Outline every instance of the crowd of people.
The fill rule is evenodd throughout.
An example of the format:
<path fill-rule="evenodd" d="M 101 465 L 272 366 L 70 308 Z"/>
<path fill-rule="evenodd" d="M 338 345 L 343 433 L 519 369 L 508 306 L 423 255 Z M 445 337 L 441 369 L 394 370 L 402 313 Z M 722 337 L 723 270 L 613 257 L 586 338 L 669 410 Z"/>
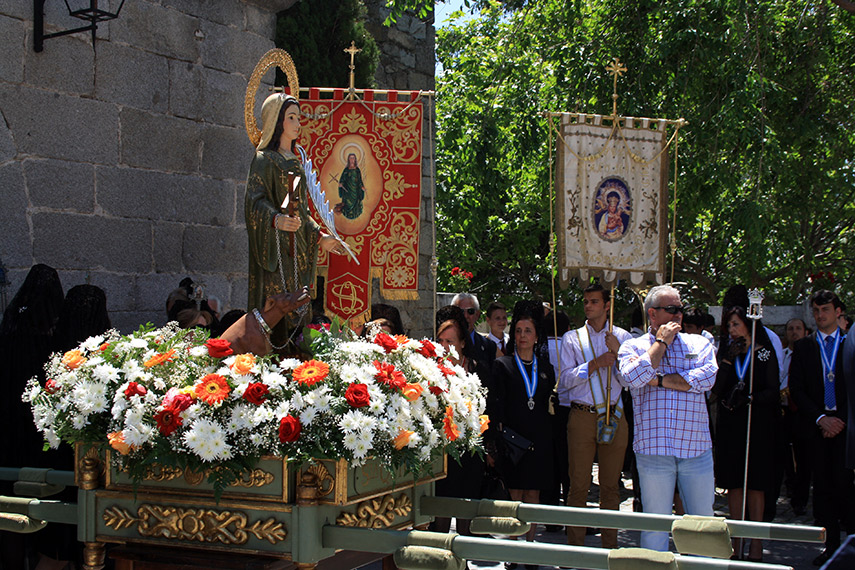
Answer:
<path fill-rule="evenodd" d="M 813 487 L 815 521 L 828 529 L 824 551 L 813 562 L 822 565 L 840 545 L 842 532 L 855 533 L 854 506 L 855 429 L 846 446 L 850 420 L 846 381 L 854 381 L 855 349 L 844 341 L 850 322 L 839 298 L 830 291 L 816 291 L 809 301 L 817 329 L 814 333 L 798 317 L 787 322 L 783 341 L 750 313 L 747 289 L 738 285 L 726 292 L 719 334 L 713 334 L 711 316 L 696 308 L 684 307 L 678 290 L 669 286 L 652 287 L 644 302 L 647 331 L 635 321 L 631 332 L 609 323 L 610 295 L 600 284 L 592 284 L 583 290 L 584 325 L 571 331 L 568 316 L 541 303 L 520 302 L 513 308 L 509 331 L 505 333 L 508 311 L 501 303 L 490 303 L 486 313 L 487 335 L 475 331 L 481 312 L 477 297 L 460 293 L 437 314 L 438 339 L 445 346 L 453 345 L 468 370 L 477 372 L 488 392 L 489 431 L 485 435 L 487 459 L 452 468 L 437 493 L 470 498 L 496 498 L 494 477 L 501 479 L 512 500 L 586 507 L 596 462 L 600 509 L 619 509 L 622 473 L 633 473 L 636 509 L 646 513 L 712 515 L 716 487 L 727 492 L 730 518 L 769 522 L 775 517 L 778 498 L 783 485 L 797 514 L 803 514 Z M 763 561 L 762 541 L 751 540 L 747 550 L 736 540 L 734 557 Z M 641 532 L 641 547 L 668 550 L 667 532 Z M 568 544 L 583 546 L 587 528 L 566 527 Z M 600 535 L 603 548 L 617 548 L 617 531 L 603 528 Z M 468 521 L 458 521 L 458 532 L 468 533 Z M 448 529 L 446 519 L 436 529 Z M 534 528 L 526 538 L 534 540 Z"/>
<path fill-rule="evenodd" d="M 596 462 L 600 509 L 619 509 L 622 474 L 632 474 L 636 509 L 647 513 L 712 515 L 715 487 L 726 490 L 731 517 L 765 522 L 774 519 L 779 492 L 785 487 L 794 511 L 803 515 L 812 487 L 815 522 L 828 529 L 825 549 L 814 562 L 821 565 L 840 546 L 840 531 L 855 532 L 855 439 L 846 383 L 855 381 L 855 346 L 844 341 L 850 322 L 838 297 L 830 291 L 816 291 L 809 300 L 817 331 L 798 318 L 787 321 L 783 340 L 751 315 L 746 288 L 734 286 L 725 296 L 720 330 L 714 335 L 708 313 L 682 304 L 679 291 L 667 285 L 652 288 L 644 301 L 647 331 L 635 314 L 630 332 L 610 323 L 610 294 L 596 282 L 581 292 L 585 323 L 573 330 L 567 315 L 540 302 L 520 301 L 511 310 L 494 301 L 486 309 L 487 335 L 475 330 L 482 314 L 477 296 L 463 292 L 435 314 L 436 337 L 454 363 L 477 375 L 488 393 L 490 428 L 485 435 L 486 454 L 449 462 L 447 477 L 437 483 L 437 495 L 466 498 L 506 498 L 527 502 L 586 507 Z M 76 285 L 65 294 L 56 271 L 45 265 L 34 266 L 6 310 L 0 328 L 0 349 L 15 368 L 10 371 L 11 393 L 21 393 L 28 378 L 39 375 L 51 352 L 68 350 L 111 327 L 104 291 L 90 284 Z M 166 296 L 166 318 L 184 328 L 201 327 L 216 338 L 246 313 L 239 309 L 220 314 L 223 304 L 188 277 Z M 0 448 L 4 458 L 0 464 L 71 469 L 70 452 L 43 452 L 37 431 L 16 429 L 19 435 Z M 376 303 L 361 334 L 381 329 L 391 334 L 407 333 L 397 308 Z M 39 552 L 58 560 L 73 559 L 74 536 L 38 541 Z M 16 397 L 4 399 L 3 417 L 9 426 L 32 425 L 27 408 Z M 641 532 L 641 547 L 668 550 L 668 533 Z M 566 527 L 568 544 L 583 545 L 588 528 Z M 602 547 L 617 548 L 617 530 L 601 529 Z M 762 560 L 762 541 L 751 540 L 746 559 Z M 451 519 L 437 518 L 432 527 L 442 533 L 450 528 Z M 469 520 L 457 520 L 457 532 L 469 534 Z M 311 322 L 329 322 L 316 307 Z M 3 544 L 4 557 L 16 550 Z M 534 524 L 525 538 L 535 540 Z"/>

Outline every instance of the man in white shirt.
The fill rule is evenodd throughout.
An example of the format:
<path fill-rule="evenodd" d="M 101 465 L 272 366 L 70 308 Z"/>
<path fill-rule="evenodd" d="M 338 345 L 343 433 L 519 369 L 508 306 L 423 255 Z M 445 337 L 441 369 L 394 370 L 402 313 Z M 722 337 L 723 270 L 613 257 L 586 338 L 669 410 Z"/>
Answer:
<path fill-rule="evenodd" d="M 487 307 L 486 314 L 486 322 L 490 329 L 487 338 L 495 343 L 500 354 L 498 352 L 496 357 L 505 355 L 505 348 L 509 340 L 509 335 L 504 331 L 508 326 L 507 313 L 506 308 L 501 302 L 493 302 Z"/>
<path fill-rule="evenodd" d="M 619 484 L 628 438 L 628 430 L 622 407 L 620 374 L 615 363 L 621 343 L 631 338 L 630 333 L 615 326 L 609 333 L 608 320 L 610 302 L 606 292 L 600 284 L 587 286 L 583 293 L 584 310 L 587 320 L 582 328 L 568 332 L 563 336 L 560 355 L 562 368 L 558 385 L 560 403 L 571 408 L 567 425 L 570 486 L 568 506 L 585 507 L 592 478 L 593 461 L 596 453 L 599 467 L 600 509 L 618 510 L 619 504 Z M 584 546 L 585 527 L 567 527 L 569 544 Z M 602 547 L 617 548 L 617 530 L 604 528 L 601 533 Z M 608 422 L 606 416 L 606 402 L 610 408 Z"/>

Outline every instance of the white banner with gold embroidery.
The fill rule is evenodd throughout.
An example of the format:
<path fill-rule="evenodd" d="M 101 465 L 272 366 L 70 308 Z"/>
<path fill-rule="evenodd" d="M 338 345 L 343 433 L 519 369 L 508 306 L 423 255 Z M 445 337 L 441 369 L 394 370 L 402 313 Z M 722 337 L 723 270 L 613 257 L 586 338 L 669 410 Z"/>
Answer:
<path fill-rule="evenodd" d="M 649 119 L 620 118 L 619 123 L 613 127 L 611 118 L 596 115 L 562 114 L 561 119 L 556 182 L 558 257 L 561 286 L 566 287 L 570 279 L 579 276 L 583 281 L 594 275 L 608 284 L 620 278 L 627 278 L 637 284 L 649 279 L 663 283 L 667 226 L 667 183 L 666 122 Z"/>

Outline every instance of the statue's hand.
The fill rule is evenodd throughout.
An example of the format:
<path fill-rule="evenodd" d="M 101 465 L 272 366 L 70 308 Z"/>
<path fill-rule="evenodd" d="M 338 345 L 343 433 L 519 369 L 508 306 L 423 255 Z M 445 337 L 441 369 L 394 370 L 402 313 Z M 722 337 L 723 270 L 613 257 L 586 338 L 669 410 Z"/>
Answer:
<path fill-rule="evenodd" d="M 276 228 L 282 231 L 295 232 L 302 226 L 302 220 L 297 216 L 290 216 L 278 213 L 274 219 L 274 224 Z"/>
<path fill-rule="evenodd" d="M 325 235 L 321 237 L 319 244 L 321 248 L 325 251 L 333 253 L 340 255 L 345 255 L 346 251 L 336 238 L 330 235 Z"/>

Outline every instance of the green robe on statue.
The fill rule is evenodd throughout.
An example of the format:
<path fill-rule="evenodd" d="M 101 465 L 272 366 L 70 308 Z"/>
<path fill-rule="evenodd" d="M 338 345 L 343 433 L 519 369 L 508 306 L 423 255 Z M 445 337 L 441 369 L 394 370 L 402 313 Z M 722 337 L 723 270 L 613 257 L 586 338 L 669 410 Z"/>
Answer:
<path fill-rule="evenodd" d="M 339 195 L 342 201 L 342 214 L 349 219 L 355 219 L 361 215 L 363 211 L 363 199 L 365 194 L 363 186 L 361 171 L 358 167 L 354 168 L 345 167 L 339 180 Z"/>
<path fill-rule="evenodd" d="M 246 185 L 245 215 L 249 244 L 248 299 L 247 311 L 251 312 L 253 308 L 262 309 L 267 298 L 278 293 L 295 291 L 308 285 L 314 294 L 320 233 L 320 227 L 309 215 L 307 190 L 300 160 L 291 153 L 286 151 L 287 157 L 273 150 L 256 151 L 251 164 Z M 293 215 L 298 215 L 303 223 L 296 232 L 279 231 L 273 227 L 274 216 L 281 213 L 289 214 L 291 209 L 284 211 L 280 207 L 298 175 L 300 181 L 292 197 Z M 286 316 L 273 330 L 272 340 L 274 344 L 283 345 L 294 327 L 307 325 L 311 317 L 310 311 L 301 325 L 301 318 L 296 312 Z M 284 288 L 279 268 L 280 243 L 286 283 Z M 296 243 L 296 282 L 292 241 Z"/>

